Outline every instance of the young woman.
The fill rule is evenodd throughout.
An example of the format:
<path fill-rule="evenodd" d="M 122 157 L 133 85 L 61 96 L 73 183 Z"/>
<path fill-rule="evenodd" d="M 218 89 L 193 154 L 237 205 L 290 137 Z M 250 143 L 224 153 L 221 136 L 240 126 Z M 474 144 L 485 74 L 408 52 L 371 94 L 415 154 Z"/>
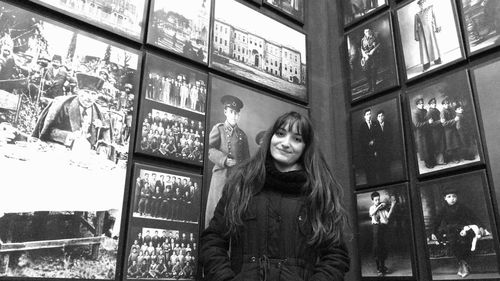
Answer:
<path fill-rule="evenodd" d="M 235 168 L 228 179 L 212 219 L 201 237 L 200 260 L 203 266 L 206 279 L 211 281 L 268 280 L 304 281 L 343 280 L 344 274 L 349 268 L 349 257 L 342 240 L 342 231 L 347 221 L 345 211 L 341 204 L 342 190 L 330 172 L 323 157 L 316 145 L 312 125 L 308 118 L 295 112 L 290 112 L 278 118 L 272 128 L 268 130 L 258 152 L 250 160 Z"/>

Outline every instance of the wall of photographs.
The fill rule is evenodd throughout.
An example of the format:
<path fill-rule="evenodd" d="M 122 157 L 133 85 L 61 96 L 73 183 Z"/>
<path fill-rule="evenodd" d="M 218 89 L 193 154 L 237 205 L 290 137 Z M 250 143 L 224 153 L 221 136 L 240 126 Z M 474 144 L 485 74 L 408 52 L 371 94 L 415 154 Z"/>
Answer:
<path fill-rule="evenodd" d="M 357 214 L 355 223 L 360 269 L 356 279 L 393 280 L 459 280 L 464 279 L 487 280 L 500 278 L 499 241 L 500 159 L 498 115 L 500 104 L 497 94 L 500 64 L 497 58 L 500 53 L 500 1 L 436 0 L 378 0 L 372 1 L 342 0 L 341 24 L 344 28 L 344 56 L 346 95 L 350 112 L 352 193 L 355 197 Z"/>
<path fill-rule="evenodd" d="M 198 280 L 201 276 L 198 260 L 199 234 L 211 217 L 230 167 L 251 157 L 259 149 L 261 137 L 279 115 L 292 110 L 309 115 L 309 73 L 305 1 L 189 0 L 32 0 L 28 1 L 0 0 L 0 155 L 3 182 L 0 191 L 0 278 L 7 280 L 97 279 L 118 280 Z"/>

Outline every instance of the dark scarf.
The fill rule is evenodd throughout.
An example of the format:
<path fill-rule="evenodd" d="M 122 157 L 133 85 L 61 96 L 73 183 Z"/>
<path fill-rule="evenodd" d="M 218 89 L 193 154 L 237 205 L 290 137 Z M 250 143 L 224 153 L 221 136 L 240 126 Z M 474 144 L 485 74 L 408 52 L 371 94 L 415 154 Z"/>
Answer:
<path fill-rule="evenodd" d="M 307 180 L 307 176 L 305 170 L 299 170 L 287 172 L 281 172 L 276 168 L 272 158 L 269 157 L 266 161 L 265 165 L 266 171 L 266 177 L 263 189 L 271 189 L 280 192 L 290 194 L 300 194 L 305 192 L 303 186 Z"/>

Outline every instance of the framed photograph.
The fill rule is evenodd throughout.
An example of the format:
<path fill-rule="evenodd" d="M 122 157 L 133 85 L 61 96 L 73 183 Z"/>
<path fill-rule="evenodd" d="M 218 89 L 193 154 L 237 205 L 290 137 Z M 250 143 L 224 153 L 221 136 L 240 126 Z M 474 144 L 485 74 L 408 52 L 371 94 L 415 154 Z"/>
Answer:
<path fill-rule="evenodd" d="M 497 93 L 500 86 L 498 78 L 500 69 L 500 61 L 497 59 L 473 68 L 471 72 L 472 81 L 476 95 L 476 100 L 478 107 L 478 117 L 483 130 L 483 142 L 486 156 L 487 156 L 490 171 L 488 173 L 491 178 L 491 182 L 495 191 L 497 205 L 500 201 L 500 146 L 498 139 L 500 136 L 500 129 L 497 120 L 497 116 L 500 109 L 500 102 L 497 97 Z"/>
<path fill-rule="evenodd" d="M 264 0 L 265 5 L 266 4 L 287 16 L 288 16 L 302 23 L 304 22 L 304 0 Z"/>
<path fill-rule="evenodd" d="M 0 211 L 0 238 L 2 242 L 0 270 L 3 277 L 44 278 L 115 279 L 121 224 L 129 148 L 133 127 L 134 106 L 139 84 L 140 60 L 139 52 L 99 37 L 63 25 L 11 5 L 0 3 L 2 14 L 0 19 L 2 68 L 0 72 L 0 165 L 2 169 L 2 179 Z"/>
<path fill-rule="evenodd" d="M 391 95 L 375 101 L 355 108 L 351 113 L 351 125 L 352 131 L 351 135 L 352 155 L 352 160 L 354 175 L 354 183 L 357 188 L 361 187 L 392 183 L 406 179 L 406 172 L 405 149 L 402 125 L 402 117 L 399 93 L 396 95 Z"/>
<path fill-rule="evenodd" d="M 296 104 L 272 97 L 263 93 L 217 76 L 210 75 L 211 91 L 209 122 L 208 160 L 205 165 L 205 181 L 204 196 L 206 205 L 205 212 L 205 227 L 211 219 L 221 195 L 223 186 L 225 182 L 228 169 L 224 164 L 227 159 L 232 159 L 237 164 L 249 159 L 258 149 L 264 134 L 273 124 L 276 118 L 289 111 L 294 111 L 307 115 L 307 109 Z"/>
<path fill-rule="evenodd" d="M 451 0 L 415 0 L 408 3 L 397 10 L 397 16 L 406 73 L 406 79 L 409 80 L 443 67 L 464 58 L 464 54 L 456 10 L 455 1 Z"/>
<path fill-rule="evenodd" d="M 494 224 L 491 204 L 485 172 L 480 171 L 426 182 L 418 185 L 421 199 L 423 219 L 425 227 L 426 248 L 433 280 L 445 280 L 462 278 L 486 280 L 500 277 L 498 265 L 498 240 L 496 228 Z"/>
<path fill-rule="evenodd" d="M 342 0 L 343 15 L 344 21 L 344 25 L 348 26 L 364 18 L 378 10 L 388 5 L 388 0 Z"/>
<path fill-rule="evenodd" d="M 158 224 L 144 223 L 141 221 L 133 224 L 129 229 L 128 239 L 126 249 L 127 258 L 124 267 L 124 274 L 127 280 L 190 280 L 194 280 L 197 274 L 198 254 L 198 226 L 182 224 L 172 224 L 168 223 Z"/>
<path fill-rule="evenodd" d="M 391 18 L 388 12 L 376 18 L 355 28 L 346 35 L 346 43 L 347 47 L 350 82 L 351 102 L 364 97 L 369 96 L 388 89 L 398 85 L 399 81 L 396 60 Z"/>
<path fill-rule="evenodd" d="M 144 31 L 144 24 L 148 0 L 127 0 L 105 1 L 92 1 L 70 0 L 31 0 L 31 1 L 50 8 L 57 11 L 76 18 L 85 22 L 121 35 L 134 40 L 142 42 Z"/>
<path fill-rule="evenodd" d="M 357 204 L 358 240 L 358 254 L 361 259 L 361 277 L 391 277 L 396 278 L 413 277 L 415 268 L 413 257 L 414 257 L 412 223 L 410 210 L 411 206 L 408 194 L 408 188 L 407 184 L 400 184 L 367 191 L 357 194 Z"/>
<path fill-rule="evenodd" d="M 500 3 L 497 1 L 483 1 L 461 0 L 460 3 L 462 7 L 463 27 L 465 34 L 468 50 L 470 54 L 474 54 L 480 51 L 485 50 L 500 44 Z"/>
<path fill-rule="evenodd" d="M 132 217 L 153 219 L 159 221 L 182 222 L 194 224 L 198 224 L 200 212 L 202 176 L 188 173 L 184 173 L 147 165 L 135 164 L 134 177 L 132 207 Z"/>
<path fill-rule="evenodd" d="M 261 4 L 262 6 L 262 1 L 264 0 L 245 0 L 253 3 L 254 3 L 260 6 Z"/>
<path fill-rule="evenodd" d="M 207 64 L 208 60 L 209 31 L 211 4 L 211 0 L 187 0 L 183 1 L 169 0 L 153 0 L 148 29 L 147 43 L 181 55 L 188 58 L 202 63 Z"/>
<path fill-rule="evenodd" d="M 210 67 L 224 71 L 242 78 L 265 86 L 292 98 L 302 101 L 307 101 L 306 35 L 287 26 L 245 5 L 233 0 L 215 0 L 214 29 L 211 48 Z"/>
<path fill-rule="evenodd" d="M 410 90 L 407 94 L 407 107 L 410 114 L 412 136 L 414 141 L 413 152 L 418 169 L 417 174 L 422 175 L 459 167 L 471 166 L 482 162 L 482 150 L 478 130 L 477 119 L 469 80 L 466 71 L 461 71 L 434 79 L 429 83 Z"/>

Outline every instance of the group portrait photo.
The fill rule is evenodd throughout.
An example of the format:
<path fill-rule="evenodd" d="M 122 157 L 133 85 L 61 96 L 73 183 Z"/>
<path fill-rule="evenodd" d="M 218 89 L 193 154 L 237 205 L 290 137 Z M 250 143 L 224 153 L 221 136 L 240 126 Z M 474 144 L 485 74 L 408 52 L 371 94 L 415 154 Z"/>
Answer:
<path fill-rule="evenodd" d="M 414 143 L 414 155 L 418 164 L 418 174 L 420 175 L 461 166 L 472 165 L 481 161 L 481 143 L 479 138 L 477 118 L 468 76 L 465 71 L 459 71 L 437 79 L 409 91 L 407 100 L 411 121 L 411 127 Z"/>
<path fill-rule="evenodd" d="M 357 187 L 372 186 L 400 181 L 406 179 L 406 172 L 405 149 L 403 137 L 402 118 L 400 102 L 399 96 L 392 95 L 390 99 L 385 98 L 377 100 L 368 106 L 364 105 L 353 110 L 351 114 L 352 136 L 351 142 L 352 146 L 352 161 L 355 185 Z"/>
<path fill-rule="evenodd" d="M 138 90 L 140 57 L 137 52 L 118 44 L 47 19 L 17 7 L 2 3 L 0 7 L 0 139 L 0 162 L 3 178 L 0 214 L 0 275 L 9 277 L 115 279 L 125 185 L 133 122 L 134 106 Z M 29 177 L 19 178 L 29 170 Z"/>

